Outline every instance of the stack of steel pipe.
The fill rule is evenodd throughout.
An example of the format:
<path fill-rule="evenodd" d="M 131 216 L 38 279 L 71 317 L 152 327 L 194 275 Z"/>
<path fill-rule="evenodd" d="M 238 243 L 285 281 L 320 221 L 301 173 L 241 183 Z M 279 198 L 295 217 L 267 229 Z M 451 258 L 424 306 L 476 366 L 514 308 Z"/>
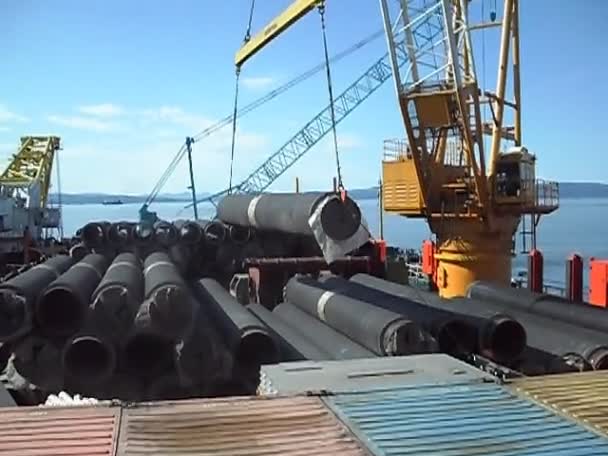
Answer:
<path fill-rule="evenodd" d="M 476 352 L 478 343 L 478 328 L 466 320 L 451 312 L 441 309 L 421 304 L 402 293 L 391 293 L 391 283 L 374 277 L 361 274 L 356 276 L 350 281 L 337 276 L 330 276 L 320 279 L 324 284 L 333 291 L 371 304 L 379 307 L 405 316 L 418 324 L 435 338 L 439 350 L 454 356 L 462 357 Z"/>
<path fill-rule="evenodd" d="M 207 394 L 233 382 L 232 356 L 225 344 L 223 330 L 217 330 L 206 313 L 196 312 L 200 305 L 166 253 L 157 251 L 146 258 L 145 265 L 133 252 L 124 252 L 112 259 L 99 253 L 90 253 L 77 263 L 68 255 L 60 255 L 30 268 L 0 284 L 0 310 L 6 317 L 0 324 L 0 338 L 9 359 L 12 380 L 26 392 L 33 386 L 47 394 L 63 390 L 101 398 L 156 398 L 181 397 L 186 390 L 190 394 Z M 235 356 L 245 365 L 252 360 L 257 363 L 278 361 L 272 339 L 269 347 L 259 340 L 266 329 L 260 322 L 258 328 L 243 327 L 243 344 Z M 218 285 L 209 295 L 217 299 L 211 306 L 226 300 L 227 292 L 222 295 Z M 179 385 L 171 395 L 167 391 L 174 383 L 167 381 L 171 376 Z M 242 307 L 243 314 L 253 320 L 248 311 Z"/>
<path fill-rule="evenodd" d="M 522 324 L 510 316 L 507 312 L 487 307 L 481 302 L 469 299 L 458 299 L 446 300 L 435 294 L 412 287 L 389 282 L 366 274 L 357 274 L 350 278 L 351 282 L 389 294 L 401 299 L 417 303 L 427 309 L 430 314 L 434 314 L 433 309 L 441 312 L 441 316 L 447 316 L 475 328 L 478 335 L 477 351 L 498 362 L 510 362 L 520 357 L 526 346 L 526 332 Z"/>
<path fill-rule="evenodd" d="M 66 345 L 63 355 L 63 363 L 67 375 L 89 382 L 101 382 L 113 375 L 117 360 L 117 350 L 125 335 L 128 331 L 138 306 L 143 298 L 143 276 L 141 263 L 134 253 L 122 253 L 115 258 L 92 295 L 89 306 L 90 310 L 88 321 L 84 329 L 78 332 Z"/>
<path fill-rule="evenodd" d="M 32 327 L 35 304 L 46 287 L 52 282 L 58 278 L 73 265 L 74 261 L 70 256 L 57 255 L 0 284 L 0 322 L 0 343 L 15 339 L 29 332 Z"/>
<path fill-rule="evenodd" d="M 496 286 L 485 282 L 476 282 L 469 287 L 468 294 L 473 299 L 495 309 L 501 309 L 513 315 L 521 322 L 528 332 L 528 345 L 532 348 L 556 358 L 562 362 L 557 364 L 565 369 L 580 370 L 585 364 L 595 369 L 608 369 L 608 317 L 604 310 L 583 304 L 569 302 L 561 298 L 532 293 L 522 289 L 514 289 Z"/>
<path fill-rule="evenodd" d="M 298 307 L 310 315 L 326 323 L 346 336 L 380 356 L 403 355 L 433 351 L 429 346 L 429 336 L 415 322 L 399 313 L 379 307 L 364 301 L 332 291 L 330 287 L 314 279 L 304 276 L 295 276 L 289 280 L 285 288 L 285 297 L 286 301 Z"/>
<path fill-rule="evenodd" d="M 244 371 L 254 370 L 257 374 L 261 365 L 279 362 L 279 346 L 264 323 L 243 306 L 223 287 L 214 279 L 204 278 L 195 283 L 195 292 L 204 309 L 214 321 L 216 327 L 221 332 L 238 368 Z"/>

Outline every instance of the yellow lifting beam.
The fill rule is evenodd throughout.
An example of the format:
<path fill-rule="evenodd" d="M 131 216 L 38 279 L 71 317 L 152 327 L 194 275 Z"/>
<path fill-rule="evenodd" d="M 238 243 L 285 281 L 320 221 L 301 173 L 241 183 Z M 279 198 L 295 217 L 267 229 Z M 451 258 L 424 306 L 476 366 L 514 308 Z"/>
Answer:
<path fill-rule="evenodd" d="M 235 63 L 237 67 L 241 66 L 249 59 L 298 20 L 315 8 L 323 5 L 325 0 L 297 0 L 287 7 L 284 11 L 265 26 L 263 30 L 255 35 L 238 50 L 235 57 Z"/>
<path fill-rule="evenodd" d="M 33 184 L 38 182 L 40 186 L 40 195 L 38 205 L 41 209 L 45 207 L 48 200 L 50 185 L 52 167 L 55 153 L 60 147 L 60 138 L 55 136 L 27 136 L 20 138 L 21 142 L 19 149 L 6 169 L 0 176 L 0 189 L 5 193 L 11 194 L 13 189 L 19 189 L 28 190 Z"/>

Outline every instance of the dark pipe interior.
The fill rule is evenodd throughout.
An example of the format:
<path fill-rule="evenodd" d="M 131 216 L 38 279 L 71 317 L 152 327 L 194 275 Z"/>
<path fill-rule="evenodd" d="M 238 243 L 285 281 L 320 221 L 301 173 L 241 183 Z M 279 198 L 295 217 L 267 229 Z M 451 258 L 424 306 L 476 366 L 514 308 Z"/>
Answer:
<path fill-rule="evenodd" d="M 96 223 L 91 223 L 84 226 L 82 230 L 81 237 L 83 241 L 88 244 L 97 246 L 102 244 L 104 240 L 104 232 L 102 226 Z"/>
<path fill-rule="evenodd" d="M 26 323 L 26 303 L 25 298 L 19 296 L 12 290 L 0 290 L 0 337 L 8 337 L 14 334 L 22 328 Z"/>
<path fill-rule="evenodd" d="M 226 236 L 226 229 L 222 223 L 216 222 L 211 222 L 205 226 L 204 231 L 206 240 L 211 243 L 217 243 L 217 244 L 221 243 L 225 240 Z"/>
<path fill-rule="evenodd" d="M 596 370 L 607 370 L 608 368 L 608 353 L 605 353 L 601 355 L 595 360 L 593 367 Z"/>
<path fill-rule="evenodd" d="M 230 237 L 232 241 L 239 244 L 243 244 L 247 242 L 251 237 L 251 230 L 247 227 L 243 227 L 235 225 L 231 225 L 229 231 Z"/>
<path fill-rule="evenodd" d="M 125 354 L 127 362 L 127 368 L 133 372 L 138 373 L 151 375 L 160 372 L 172 363 L 173 355 L 173 347 L 169 341 L 153 333 L 148 333 L 144 332 L 135 334 L 127 343 L 125 349 Z"/>
<path fill-rule="evenodd" d="M 83 336 L 75 339 L 66 349 L 63 360 L 66 373 L 77 378 L 92 381 L 94 380 L 99 381 L 111 375 L 115 366 L 115 358 L 113 349 L 101 340 L 95 337 L 89 336 Z"/>
<path fill-rule="evenodd" d="M 451 320 L 443 324 L 437 332 L 436 336 L 441 350 L 447 353 L 457 355 L 466 354 L 475 352 L 478 342 L 478 334 L 474 327 L 464 322 L 457 320 Z"/>
<path fill-rule="evenodd" d="M 46 332 L 58 335 L 68 335 L 77 331 L 80 327 L 84 318 L 84 307 L 76 295 L 66 288 L 54 288 L 45 293 L 38 305 L 37 312 L 37 320 L 42 329 Z"/>
<path fill-rule="evenodd" d="M 526 346 L 526 334 L 525 330 L 521 324 L 513 320 L 505 319 L 496 323 L 488 338 L 488 345 L 487 347 L 498 360 L 513 360 L 523 353 Z"/>
<path fill-rule="evenodd" d="M 273 340 L 269 335 L 259 331 L 252 331 L 242 337 L 236 355 L 236 360 L 240 365 L 248 367 L 253 366 L 259 367 L 261 365 L 277 363 L 279 359 L 278 349 Z"/>
<path fill-rule="evenodd" d="M 202 235 L 201 228 L 196 223 L 188 222 L 182 226 L 179 235 L 181 240 L 189 244 L 195 244 L 200 242 Z"/>

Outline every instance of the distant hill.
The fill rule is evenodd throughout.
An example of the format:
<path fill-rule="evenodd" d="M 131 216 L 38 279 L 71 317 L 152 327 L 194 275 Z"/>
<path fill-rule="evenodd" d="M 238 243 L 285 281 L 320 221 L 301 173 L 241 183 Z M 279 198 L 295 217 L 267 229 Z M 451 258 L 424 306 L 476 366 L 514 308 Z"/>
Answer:
<path fill-rule="evenodd" d="M 560 182 L 560 198 L 567 199 L 594 198 L 608 198 L 608 184 L 598 183 L 568 182 Z M 372 188 L 350 190 L 349 193 L 354 199 L 376 199 L 378 195 L 378 187 L 370 187 Z"/>
<path fill-rule="evenodd" d="M 120 200 L 125 204 L 143 204 L 147 195 L 135 195 L 92 193 L 77 193 L 75 194 L 62 194 L 62 203 L 70 205 L 81 204 L 101 204 L 106 200 Z M 593 198 L 608 198 L 608 184 L 596 183 L 570 182 L 562 182 L 560 185 L 560 197 L 564 199 Z M 191 198 L 190 193 L 186 192 L 180 193 L 167 193 L 159 194 L 154 201 L 159 203 L 166 202 L 189 202 Z M 369 199 L 376 199 L 378 194 L 378 187 L 370 187 L 372 188 L 355 189 L 349 190 L 349 194 L 352 198 L 360 200 Z M 57 203 L 57 194 L 51 194 L 51 202 Z M 210 193 L 200 193 L 197 197 L 205 197 Z"/>
<path fill-rule="evenodd" d="M 62 204 L 72 205 L 85 204 L 101 204 L 107 200 L 119 200 L 126 204 L 143 204 L 148 196 L 146 195 L 107 194 L 103 193 L 62 193 L 61 198 Z M 185 192 L 181 193 L 174 193 L 160 194 L 156 197 L 155 202 L 188 202 L 192 199 L 190 193 Z M 55 204 L 58 200 L 57 194 L 50 194 L 51 202 Z M 203 198 L 208 195 L 207 193 L 202 193 L 197 196 Z"/>

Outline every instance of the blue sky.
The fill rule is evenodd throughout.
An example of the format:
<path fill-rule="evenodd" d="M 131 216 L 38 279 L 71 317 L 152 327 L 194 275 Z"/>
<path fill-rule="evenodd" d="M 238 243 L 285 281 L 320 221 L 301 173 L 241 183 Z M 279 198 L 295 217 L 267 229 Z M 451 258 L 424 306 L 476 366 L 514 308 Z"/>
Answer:
<path fill-rule="evenodd" d="M 0 156 L 4 163 L 22 135 L 53 133 L 62 137 L 64 150 L 60 154 L 63 191 L 148 193 L 187 135 L 192 135 L 231 112 L 234 87 L 233 54 L 242 41 L 248 14 L 249 0 L 105 1 L 59 0 L 55 1 L 11 0 L 0 2 Z M 602 85 L 608 68 L 605 29 L 608 25 L 608 2 L 603 0 L 521 0 L 524 143 L 539 156 L 539 176 L 552 179 L 606 182 L 606 144 L 604 136 L 608 96 Z M 239 121 L 235 173 L 237 182 L 327 104 L 327 91 L 322 73 Z M 382 140 L 405 135 L 390 81 L 338 127 L 345 183 L 349 187 L 372 186 L 379 180 Z M 323 60 L 318 14 L 310 14 L 243 68 L 240 103 L 244 104 Z M 330 53 L 335 53 L 382 27 L 378 0 L 328 0 L 327 21 Z M 227 129 L 195 145 L 195 172 L 199 191 L 212 191 L 227 187 L 231 130 Z M 296 175 L 306 190 L 328 187 L 335 172 L 329 137 L 275 183 L 272 189 L 291 190 Z M 386 50 L 381 38 L 332 68 L 336 92 L 340 92 Z M 258 0 L 253 23 L 256 30 L 289 4 L 289 0 Z M 494 87 L 496 61 L 495 32 L 486 32 L 486 80 Z M 172 192 L 185 191 L 188 170 L 184 162 L 164 189 Z M 485 0 L 486 17 L 495 1 Z M 477 57 L 478 71 L 482 71 L 481 56 Z"/>

